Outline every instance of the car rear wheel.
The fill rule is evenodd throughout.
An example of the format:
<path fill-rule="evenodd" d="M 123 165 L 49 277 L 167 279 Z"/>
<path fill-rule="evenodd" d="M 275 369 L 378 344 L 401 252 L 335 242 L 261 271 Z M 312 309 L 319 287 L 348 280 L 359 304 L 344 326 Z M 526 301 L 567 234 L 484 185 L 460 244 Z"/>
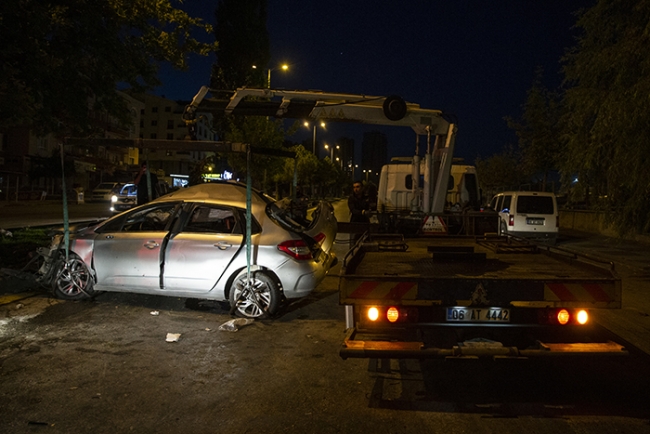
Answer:
<path fill-rule="evenodd" d="M 92 298 L 96 292 L 93 289 L 93 279 L 85 263 L 81 258 L 74 254 L 70 254 L 67 262 L 63 258 L 58 266 L 53 283 L 53 287 L 55 294 L 58 298 L 69 300 L 79 300 Z"/>
<path fill-rule="evenodd" d="M 247 274 L 244 270 L 234 281 L 230 291 L 230 303 L 237 315 L 246 318 L 266 318 L 277 313 L 281 305 L 281 292 L 277 283 L 273 278 L 266 273 L 261 271 L 252 271 L 251 276 L 250 283 L 247 283 Z"/>

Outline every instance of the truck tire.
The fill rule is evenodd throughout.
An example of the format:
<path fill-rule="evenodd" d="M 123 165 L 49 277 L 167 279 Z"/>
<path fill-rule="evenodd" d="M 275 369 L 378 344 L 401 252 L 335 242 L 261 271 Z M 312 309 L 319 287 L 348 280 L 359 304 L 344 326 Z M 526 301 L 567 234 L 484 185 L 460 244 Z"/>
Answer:
<path fill-rule="evenodd" d="M 91 299 L 95 294 L 93 287 L 94 283 L 93 278 L 84 261 L 74 253 L 70 253 L 68 261 L 63 258 L 57 266 L 55 276 L 52 283 L 55 295 L 59 298 L 67 300 L 75 300 Z"/>
<path fill-rule="evenodd" d="M 251 271 L 251 284 L 250 288 L 246 288 L 246 283 L 247 275 L 245 270 L 234 279 L 230 291 L 229 298 L 231 306 L 231 310 L 238 316 L 246 318 L 261 319 L 274 315 L 278 312 L 281 306 L 282 296 L 279 286 L 275 279 L 263 271 Z"/>

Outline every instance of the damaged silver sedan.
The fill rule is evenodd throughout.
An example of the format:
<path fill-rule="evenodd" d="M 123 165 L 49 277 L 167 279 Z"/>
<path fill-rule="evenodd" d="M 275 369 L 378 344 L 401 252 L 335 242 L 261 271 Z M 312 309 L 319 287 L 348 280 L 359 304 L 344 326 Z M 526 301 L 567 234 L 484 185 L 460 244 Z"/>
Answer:
<path fill-rule="evenodd" d="M 319 284 L 336 261 L 332 248 L 337 230 L 337 224 L 331 204 L 321 201 L 307 213 L 305 207 L 290 200 L 277 201 L 253 189 L 251 200 L 251 240 L 250 261 L 247 260 L 246 237 L 246 186 L 238 183 L 209 183 L 182 189 L 113 217 L 97 225 L 82 229 L 72 234 L 67 255 L 61 233 L 55 236 L 49 249 L 43 248 L 39 252 L 46 259 L 39 272 L 39 281 L 50 284 L 58 297 L 71 300 L 92 298 L 98 291 L 115 291 L 231 302 L 231 311 L 243 317 L 258 318 L 272 316 L 278 312 L 285 301 L 306 296 Z"/>

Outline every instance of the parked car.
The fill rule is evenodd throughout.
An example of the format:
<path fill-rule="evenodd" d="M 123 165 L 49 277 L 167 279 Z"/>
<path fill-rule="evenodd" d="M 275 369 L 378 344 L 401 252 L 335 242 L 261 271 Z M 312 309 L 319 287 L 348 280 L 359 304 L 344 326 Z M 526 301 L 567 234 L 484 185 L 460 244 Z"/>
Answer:
<path fill-rule="evenodd" d="M 89 198 L 87 196 L 86 200 L 93 201 L 106 201 L 111 202 L 112 196 L 118 193 L 123 184 L 116 182 L 102 182 L 93 189 Z"/>
<path fill-rule="evenodd" d="M 132 208 L 137 204 L 137 185 L 133 184 L 124 184 L 120 189 L 118 193 L 112 196 L 111 201 L 110 211 L 114 213 L 119 213 Z"/>
<path fill-rule="evenodd" d="M 73 233 L 67 263 L 61 234 L 55 236 L 49 249 L 42 249 L 45 263 L 39 272 L 41 282 L 51 284 L 57 297 L 72 300 L 91 298 L 99 291 L 118 291 L 224 301 L 229 301 L 237 315 L 252 318 L 271 316 L 279 311 L 284 300 L 304 297 L 313 291 L 336 261 L 332 248 L 338 226 L 332 206 L 324 201 L 318 203 L 307 219 L 295 211 L 292 201 L 277 201 L 253 189 L 251 201 L 251 257 L 249 281 L 246 248 L 246 186 L 239 183 L 209 183 L 181 189 L 112 217 L 98 224 Z"/>
<path fill-rule="evenodd" d="M 552 244 L 556 243 L 559 230 L 559 213 L 556 198 L 554 193 L 525 191 L 511 191 L 496 194 L 490 203 L 490 208 L 498 212 L 500 217 L 499 234 L 504 235 L 514 236 L 542 241 Z"/>

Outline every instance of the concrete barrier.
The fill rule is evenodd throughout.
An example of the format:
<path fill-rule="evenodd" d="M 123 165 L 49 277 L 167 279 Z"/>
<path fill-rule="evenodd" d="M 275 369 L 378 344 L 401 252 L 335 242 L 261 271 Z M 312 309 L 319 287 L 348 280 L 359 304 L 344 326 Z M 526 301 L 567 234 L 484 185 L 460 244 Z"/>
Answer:
<path fill-rule="evenodd" d="M 620 237 L 616 230 L 606 223 L 606 213 L 601 211 L 577 210 L 559 210 L 560 220 L 560 228 L 563 229 L 573 230 L 602 235 L 609 237 L 618 238 Z M 628 239 L 643 243 L 650 244 L 650 235 L 644 234 L 632 234 L 623 238 Z"/>

